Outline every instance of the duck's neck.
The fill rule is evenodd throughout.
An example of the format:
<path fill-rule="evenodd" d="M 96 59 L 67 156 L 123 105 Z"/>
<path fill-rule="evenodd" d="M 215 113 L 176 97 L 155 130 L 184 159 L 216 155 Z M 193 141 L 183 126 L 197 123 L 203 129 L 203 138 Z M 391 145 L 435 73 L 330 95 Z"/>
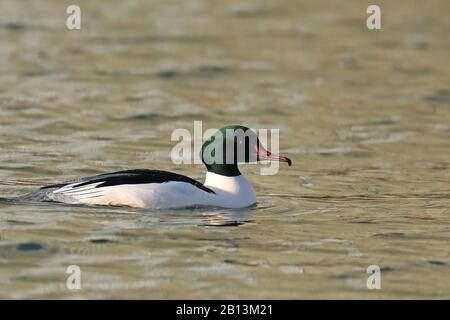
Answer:
<path fill-rule="evenodd" d="M 247 193 L 254 194 L 253 188 L 251 184 L 246 177 L 242 175 L 234 176 L 226 176 L 222 175 L 212 172 L 208 171 L 206 175 L 205 181 L 204 185 L 211 188 L 229 193 L 235 194 L 240 193 Z"/>
<path fill-rule="evenodd" d="M 233 208 L 240 208 L 252 205 L 256 203 L 256 194 L 249 180 L 243 175 L 230 176 L 222 175 L 208 171 L 206 176 L 204 185 L 209 188 L 215 191 L 215 196 L 210 198 L 211 205 L 215 205 Z"/>
<path fill-rule="evenodd" d="M 240 176 L 241 172 L 239 171 L 238 166 L 237 164 L 218 164 L 214 163 L 210 165 L 206 164 L 205 164 L 207 168 L 208 172 L 214 173 L 218 175 L 230 177 Z"/>

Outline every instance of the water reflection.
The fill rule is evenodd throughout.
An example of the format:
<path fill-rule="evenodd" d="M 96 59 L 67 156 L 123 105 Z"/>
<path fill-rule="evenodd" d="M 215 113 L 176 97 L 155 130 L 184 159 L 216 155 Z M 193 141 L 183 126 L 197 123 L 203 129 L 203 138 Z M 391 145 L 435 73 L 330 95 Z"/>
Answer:
<path fill-rule="evenodd" d="M 222 210 L 217 210 L 211 212 L 203 213 L 204 216 L 203 221 L 199 226 L 222 227 L 235 227 L 240 226 L 253 221 L 254 219 L 250 217 L 251 210 L 226 210 L 228 211 Z"/>
<path fill-rule="evenodd" d="M 148 226 L 167 226 L 171 227 L 178 226 L 182 227 L 185 226 L 221 227 L 235 227 L 254 221 L 251 216 L 252 208 L 234 210 L 236 209 L 208 208 L 191 208 L 193 209 L 161 210 L 154 212 L 149 212 L 141 213 L 138 219 L 139 223 Z"/>

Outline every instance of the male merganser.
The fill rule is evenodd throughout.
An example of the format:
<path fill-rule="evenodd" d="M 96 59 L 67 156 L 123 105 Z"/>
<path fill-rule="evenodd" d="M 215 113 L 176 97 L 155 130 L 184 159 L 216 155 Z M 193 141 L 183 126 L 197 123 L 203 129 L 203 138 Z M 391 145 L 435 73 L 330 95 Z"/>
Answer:
<path fill-rule="evenodd" d="M 256 204 L 255 192 L 251 184 L 240 172 L 238 168 L 238 163 L 246 163 L 264 160 L 272 160 L 286 162 L 291 166 L 291 160 L 286 157 L 274 155 L 263 147 L 255 133 L 247 127 L 236 125 L 223 127 L 204 143 L 202 147 L 201 158 L 207 169 L 206 179 L 204 184 L 186 176 L 166 171 L 141 169 L 121 171 L 93 176 L 43 187 L 37 192 L 41 201 L 58 202 L 72 204 L 126 206 L 143 208 L 147 207 L 161 209 L 203 206 L 211 206 L 229 208 L 243 208 Z M 232 146 L 232 158 L 224 151 L 229 150 L 227 146 Z M 231 130 L 232 136 L 228 136 Z"/>

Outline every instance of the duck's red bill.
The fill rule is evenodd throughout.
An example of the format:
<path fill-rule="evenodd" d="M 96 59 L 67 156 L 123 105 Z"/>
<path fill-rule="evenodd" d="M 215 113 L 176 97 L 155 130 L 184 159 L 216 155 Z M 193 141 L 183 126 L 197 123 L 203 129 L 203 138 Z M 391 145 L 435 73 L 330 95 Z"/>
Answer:
<path fill-rule="evenodd" d="M 257 151 L 258 160 L 269 160 L 273 161 L 286 162 L 290 167 L 292 164 L 292 160 L 287 157 L 279 155 L 274 154 L 262 148 L 259 148 Z"/>

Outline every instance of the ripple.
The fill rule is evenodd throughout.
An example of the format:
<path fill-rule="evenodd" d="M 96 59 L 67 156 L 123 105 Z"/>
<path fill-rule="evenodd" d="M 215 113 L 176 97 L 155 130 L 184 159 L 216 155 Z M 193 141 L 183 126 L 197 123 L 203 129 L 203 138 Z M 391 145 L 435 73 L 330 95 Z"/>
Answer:
<path fill-rule="evenodd" d="M 450 102 L 450 90 L 445 89 L 443 90 L 439 90 L 431 94 L 425 96 L 421 98 L 426 101 L 438 102 L 442 102 L 442 103 L 446 102 Z"/>
<path fill-rule="evenodd" d="M 28 252 L 33 252 L 43 250 L 43 246 L 38 243 L 30 242 L 26 243 L 22 243 L 17 245 L 16 248 L 17 251 Z"/>
<path fill-rule="evenodd" d="M 386 233 L 379 233 L 372 235 L 375 237 L 387 238 L 398 239 L 404 239 L 405 234 L 404 233 L 396 232 L 390 232 Z"/>
<path fill-rule="evenodd" d="M 88 241 L 95 244 L 102 244 L 109 243 L 113 242 L 109 239 L 105 239 L 104 238 L 100 239 L 92 239 Z"/>

